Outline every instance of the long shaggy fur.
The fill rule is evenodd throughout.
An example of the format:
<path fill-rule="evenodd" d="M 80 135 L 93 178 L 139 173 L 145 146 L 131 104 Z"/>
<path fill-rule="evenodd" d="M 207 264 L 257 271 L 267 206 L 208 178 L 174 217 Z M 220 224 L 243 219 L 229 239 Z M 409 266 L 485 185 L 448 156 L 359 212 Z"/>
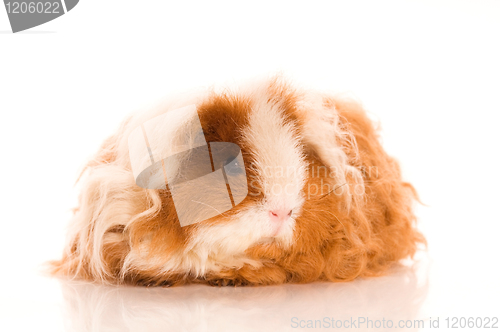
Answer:
<path fill-rule="evenodd" d="M 78 207 L 75 211 L 62 260 L 49 262 L 53 275 L 117 284 L 152 285 L 178 285 L 188 283 L 206 283 L 214 285 L 255 285 L 310 282 L 318 280 L 341 281 L 382 274 L 393 264 L 415 253 L 418 243 L 425 243 L 424 237 L 415 229 L 415 215 L 411 209 L 416 197 L 415 188 L 402 180 L 398 163 L 383 150 L 376 130 L 361 106 L 352 100 L 312 91 L 296 89 L 278 77 L 230 90 L 210 91 L 181 99 L 157 109 L 132 115 L 124 121 L 117 132 L 103 143 L 100 149 L 88 164 L 80 181 L 82 186 Z M 179 224 L 170 192 L 166 190 L 143 189 L 136 185 L 131 171 L 127 141 L 130 132 L 145 121 L 169 110 L 178 108 L 196 103 L 206 140 L 237 143 L 241 148 L 248 178 L 249 194 L 241 204 L 224 214 L 199 223 L 183 227 Z M 272 234 L 267 212 L 275 207 L 293 210 L 293 215 L 276 236 Z M 289 185 L 290 195 L 275 193 L 269 189 Z M 265 173 L 268 167 L 290 171 Z"/>

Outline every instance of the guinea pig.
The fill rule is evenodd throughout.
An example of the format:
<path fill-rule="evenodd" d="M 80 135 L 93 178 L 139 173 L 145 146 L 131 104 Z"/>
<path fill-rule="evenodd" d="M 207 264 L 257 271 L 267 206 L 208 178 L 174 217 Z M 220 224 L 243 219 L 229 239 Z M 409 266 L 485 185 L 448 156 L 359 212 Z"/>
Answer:
<path fill-rule="evenodd" d="M 67 242 L 62 259 L 49 262 L 50 271 L 53 275 L 106 283 L 152 286 L 171 286 L 192 283 L 206 283 L 212 285 L 263 285 L 320 281 L 348 281 L 356 278 L 382 275 L 401 259 L 412 257 L 425 238 L 417 229 L 413 205 L 418 199 L 414 186 L 402 180 L 399 164 L 383 150 L 376 127 L 358 102 L 337 95 L 296 87 L 279 76 L 220 90 L 213 89 L 176 99 L 158 108 L 135 113 L 125 119 L 116 133 L 109 137 L 86 165 L 79 179 L 81 186 L 78 205 L 71 220 Z M 147 121 L 190 105 L 194 105 L 204 141 L 233 143 L 240 149 L 246 181 L 245 196 L 229 209 L 207 219 L 181 225 L 169 182 L 162 188 L 145 188 L 138 185 L 133 170 L 129 143 L 132 133 Z M 169 140 L 164 140 L 159 149 L 169 150 Z M 207 198 L 211 195 L 209 191 L 202 194 Z"/>

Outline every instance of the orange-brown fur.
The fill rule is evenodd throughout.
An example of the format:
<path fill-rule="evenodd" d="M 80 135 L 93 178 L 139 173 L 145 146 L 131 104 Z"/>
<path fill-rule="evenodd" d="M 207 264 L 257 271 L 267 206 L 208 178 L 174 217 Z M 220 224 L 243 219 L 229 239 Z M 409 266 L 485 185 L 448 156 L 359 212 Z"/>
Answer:
<path fill-rule="evenodd" d="M 137 218 L 131 227 L 118 226 L 108 229 L 104 236 L 110 240 L 103 245 L 102 258 L 106 270 L 104 276 L 98 278 L 95 269 L 87 264 L 78 233 L 70 240 L 70 244 L 62 259 L 51 263 L 53 274 L 75 277 L 90 280 L 98 279 L 104 282 L 143 285 L 177 285 L 196 282 L 217 285 L 254 285 L 277 284 L 289 282 L 304 283 L 318 280 L 341 281 L 383 274 L 392 264 L 415 253 L 418 243 L 425 243 L 424 237 L 415 229 L 415 216 L 411 208 L 417 196 L 412 186 L 402 180 L 398 163 L 386 154 L 380 143 L 376 129 L 360 105 L 352 101 L 339 98 L 329 97 L 324 99 L 325 105 L 338 111 L 344 128 L 352 133 L 356 144 L 343 146 L 353 165 L 363 170 L 364 182 L 364 194 L 355 198 L 349 205 L 336 194 L 322 195 L 313 195 L 304 202 L 302 213 L 296 220 L 293 243 L 290 247 L 282 247 L 275 242 L 255 245 L 247 249 L 246 254 L 251 258 L 262 262 L 262 266 L 257 268 L 247 264 L 240 268 L 224 269 L 216 273 L 209 272 L 202 276 L 196 276 L 189 273 L 160 273 L 160 268 L 168 259 L 170 253 L 186 245 L 193 233 L 196 225 L 181 227 L 176 216 L 171 195 L 168 190 L 151 190 L 130 186 L 130 191 L 120 199 L 126 203 L 131 218 Z M 252 155 L 238 133 L 246 125 L 248 112 L 251 104 L 247 97 L 227 93 L 215 94 L 198 106 L 200 119 L 207 141 L 233 142 L 240 145 L 246 165 L 252 163 Z M 328 185 L 339 190 L 355 190 L 355 181 L 348 176 L 348 184 L 337 184 L 324 172 L 317 172 L 323 164 L 312 148 L 304 146 L 310 173 L 306 185 Z M 270 85 L 271 96 L 282 101 L 286 120 L 293 124 L 300 131 L 303 116 L 295 107 L 297 95 L 285 85 L 273 80 Z M 131 248 L 139 246 L 146 237 L 150 240 L 147 256 L 156 258 L 156 266 L 152 265 L 146 269 L 132 267 L 123 274 L 122 267 L 124 258 Z M 115 163 L 117 134 L 106 141 L 88 167 L 90 170 Z M 251 194 L 239 206 L 239 210 L 261 198 L 256 187 L 248 187 Z M 88 194 L 82 198 L 92 207 L 92 200 L 102 194 L 97 187 L 88 186 Z M 223 217 L 205 221 L 206 224 L 227 223 L 235 212 L 231 210 Z M 92 220 L 88 220 L 89 226 L 82 234 L 92 234 Z M 252 177 L 252 169 L 247 167 L 247 176 Z M 92 242 L 83 242 L 91 248 Z"/>

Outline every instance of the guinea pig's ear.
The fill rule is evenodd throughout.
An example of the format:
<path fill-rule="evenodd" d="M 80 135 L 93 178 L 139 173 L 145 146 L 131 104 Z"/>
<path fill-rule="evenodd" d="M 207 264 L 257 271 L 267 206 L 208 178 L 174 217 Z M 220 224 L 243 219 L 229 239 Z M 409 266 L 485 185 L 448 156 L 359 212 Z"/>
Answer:
<path fill-rule="evenodd" d="M 342 185 L 352 181 L 357 185 L 363 185 L 363 178 L 362 173 L 358 165 L 358 149 L 354 135 L 349 129 L 349 125 L 345 122 L 336 108 L 336 100 L 330 96 L 319 93 L 310 92 L 303 95 L 301 99 L 297 101 L 297 110 L 299 113 L 301 121 L 301 133 L 305 144 L 309 148 L 316 154 L 324 165 L 330 169 L 330 174 L 334 174 L 335 180 L 338 185 Z"/>

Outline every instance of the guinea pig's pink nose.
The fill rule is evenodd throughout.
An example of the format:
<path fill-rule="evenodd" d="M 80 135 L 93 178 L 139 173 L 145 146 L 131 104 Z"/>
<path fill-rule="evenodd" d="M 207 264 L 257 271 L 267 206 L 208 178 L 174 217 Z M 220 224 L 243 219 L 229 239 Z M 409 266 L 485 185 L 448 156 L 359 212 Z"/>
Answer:
<path fill-rule="evenodd" d="M 278 209 L 277 210 L 273 210 L 269 211 L 269 215 L 271 220 L 275 222 L 282 222 L 286 220 L 291 216 L 292 212 L 292 210 Z"/>

